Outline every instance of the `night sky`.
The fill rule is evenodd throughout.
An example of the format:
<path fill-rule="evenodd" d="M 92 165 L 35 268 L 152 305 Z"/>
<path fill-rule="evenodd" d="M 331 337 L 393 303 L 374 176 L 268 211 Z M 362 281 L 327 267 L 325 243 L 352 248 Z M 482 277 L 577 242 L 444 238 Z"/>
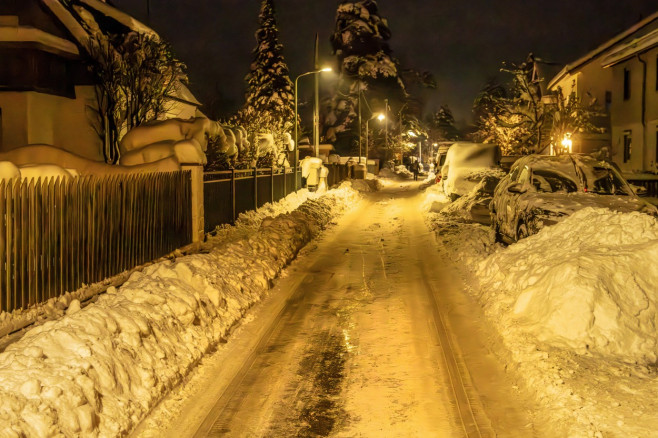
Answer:
<path fill-rule="evenodd" d="M 390 46 L 403 67 L 431 71 L 439 84 L 433 92 L 427 110 L 432 111 L 442 104 L 449 104 L 459 121 L 470 121 L 470 108 L 476 94 L 489 77 L 497 74 L 502 61 L 522 62 L 530 51 L 543 60 L 564 64 L 571 62 L 658 9 L 657 0 L 632 0 L 624 2 L 617 0 L 555 0 L 551 2 L 526 0 L 378 0 L 380 14 L 388 20 L 392 35 Z M 228 115 L 243 104 L 244 76 L 249 71 L 260 4 L 260 0 L 150 0 L 151 15 L 148 21 L 146 14 L 146 0 L 111 0 L 116 6 L 148 24 L 172 43 L 178 57 L 187 63 L 191 89 L 202 103 Z M 312 59 L 314 35 L 319 32 L 321 57 L 334 64 L 328 36 L 333 32 L 337 0 L 275 0 L 281 40 L 292 78 L 313 68 Z M 306 94 L 301 79 L 299 96 Z"/>

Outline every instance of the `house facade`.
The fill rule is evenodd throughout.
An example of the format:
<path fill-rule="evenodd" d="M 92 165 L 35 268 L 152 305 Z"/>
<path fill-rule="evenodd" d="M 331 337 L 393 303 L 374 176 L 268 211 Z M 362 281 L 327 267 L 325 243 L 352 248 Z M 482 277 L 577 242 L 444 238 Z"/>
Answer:
<path fill-rule="evenodd" d="M 607 133 L 597 139 L 597 150 L 604 146 L 608 148 L 608 156 L 625 172 L 655 172 L 658 156 L 656 127 L 658 120 L 658 11 L 598 47 L 581 58 L 566 66 L 549 82 L 548 87 L 554 91 L 561 88 L 564 95 L 568 96 L 572 91 L 584 103 L 595 102 L 606 114 L 606 118 L 602 120 Z M 576 137 L 574 143 L 581 141 L 580 149 L 574 144 L 575 151 L 592 152 L 585 144 L 588 139 L 584 136 Z"/>
<path fill-rule="evenodd" d="M 622 169 L 633 171 L 637 170 L 655 172 L 658 168 L 658 28 L 648 34 L 633 40 L 612 50 L 602 61 L 603 67 L 612 71 L 613 81 L 613 92 L 618 98 L 613 98 L 611 112 L 614 116 L 612 126 L 612 145 L 616 160 Z"/>
<path fill-rule="evenodd" d="M 60 0 L 1 0 L 0 5 L 0 153 L 29 144 L 43 144 L 52 145 L 91 160 L 103 161 L 102 141 L 95 129 L 96 105 L 95 87 L 84 63 L 84 53 L 90 34 L 83 25 L 84 20 L 95 19 L 102 22 L 103 26 L 143 32 L 155 33 L 133 18 L 98 0 L 69 1 L 65 6 Z M 178 96 L 173 96 L 169 117 L 189 118 L 196 115 L 200 104 L 182 84 Z"/>

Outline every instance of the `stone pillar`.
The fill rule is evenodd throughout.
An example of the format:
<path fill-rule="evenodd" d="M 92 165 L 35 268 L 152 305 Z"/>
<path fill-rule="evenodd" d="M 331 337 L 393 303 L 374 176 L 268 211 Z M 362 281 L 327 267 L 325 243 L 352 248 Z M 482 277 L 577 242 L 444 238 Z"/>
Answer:
<path fill-rule="evenodd" d="M 191 198 L 192 218 L 192 242 L 196 242 L 203 241 L 204 235 L 204 208 L 203 177 L 203 165 L 199 164 L 181 164 L 181 170 L 185 171 L 189 170 L 191 173 L 191 186 L 192 194 Z"/>

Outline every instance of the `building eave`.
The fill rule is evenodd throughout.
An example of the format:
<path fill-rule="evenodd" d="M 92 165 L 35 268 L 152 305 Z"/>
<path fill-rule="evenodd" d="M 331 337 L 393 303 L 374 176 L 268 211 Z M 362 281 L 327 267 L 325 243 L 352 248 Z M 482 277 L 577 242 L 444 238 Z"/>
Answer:
<path fill-rule="evenodd" d="M 76 57 L 80 55 L 78 47 L 72 42 L 56 36 L 36 28 L 26 26 L 8 27 L 0 26 L 0 45 L 26 45 L 35 46 L 44 51 L 68 57 Z"/>
<path fill-rule="evenodd" d="M 650 33 L 619 47 L 607 54 L 607 56 L 602 60 L 601 64 L 603 68 L 607 68 L 627 60 L 635 56 L 651 49 L 654 47 L 658 46 L 658 29 Z"/>
<path fill-rule="evenodd" d="M 567 64 L 548 84 L 548 89 L 552 89 L 566 77 L 574 71 L 579 69 L 586 64 L 592 61 L 617 44 L 626 38 L 654 21 L 658 19 L 658 12 L 655 13 L 635 24 L 635 25 L 602 44 L 582 57 L 572 63 Z"/>

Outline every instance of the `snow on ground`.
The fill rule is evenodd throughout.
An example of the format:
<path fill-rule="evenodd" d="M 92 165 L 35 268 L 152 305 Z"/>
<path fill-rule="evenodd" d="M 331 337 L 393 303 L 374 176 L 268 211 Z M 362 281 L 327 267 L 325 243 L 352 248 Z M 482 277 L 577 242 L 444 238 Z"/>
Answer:
<path fill-rule="evenodd" d="M 545 228 L 535 235 L 507 247 L 494 243 L 494 234 L 490 228 L 469 222 L 444 206 L 439 214 L 430 211 L 432 205 L 445 200 L 433 188 L 428 190 L 425 205 L 428 224 L 444 244 L 446 253 L 458 264 L 475 298 L 479 301 L 492 325 L 501 335 L 507 348 L 497 353 L 522 386 L 533 393 L 555 428 L 547 436 L 654 436 L 658 425 L 655 396 L 658 386 L 656 373 L 657 333 L 658 271 L 653 262 L 658 254 L 658 224 L 653 217 L 638 213 L 620 213 L 598 208 L 584 208 L 555 226 Z"/>
<path fill-rule="evenodd" d="M 71 302 L 65 316 L 32 329 L 0 355 L 0 436 L 117 436 L 127 432 L 219 342 L 225 339 L 231 328 L 267 290 L 271 282 L 304 245 L 337 215 L 358 202 L 359 194 L 347 182 L 322 196 L 304 191 L 290 196 L 281 202 L 242 216 L 235 227 L 221 227 L 199 253 L 157 263 L 135 273 L 119 288 L 111 287 L 92 304 L 82 309 L 76 301 Z"/>

